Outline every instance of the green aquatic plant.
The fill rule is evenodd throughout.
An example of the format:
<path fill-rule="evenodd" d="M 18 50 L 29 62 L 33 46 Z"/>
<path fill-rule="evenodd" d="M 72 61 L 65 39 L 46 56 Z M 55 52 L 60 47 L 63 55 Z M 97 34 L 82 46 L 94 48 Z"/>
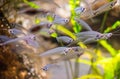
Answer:
<path fill-rule="evenodd" d="M 37 9 L 38 9 L 40 8 L 41 7 L 36 4 L 27 0 L 22 0 L 31 7 Z"/>

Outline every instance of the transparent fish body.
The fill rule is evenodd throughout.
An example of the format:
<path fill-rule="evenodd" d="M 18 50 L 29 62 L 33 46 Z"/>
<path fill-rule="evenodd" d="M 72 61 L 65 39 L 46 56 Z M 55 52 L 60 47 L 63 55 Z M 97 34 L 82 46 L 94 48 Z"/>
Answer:
<path fill-rule="evenodd" d="M 94 37 L 90 38 L 92 37 L 82 37 L 78 38 L 69 44 L 68 46 L 71 46 L 77 44 L 79 42 L 84 42 L 82 43 L 87 44 L 92 43 L 97 41 L 99 40 L 95 38 L 95 35 Z"/>
<path fill-rule="evenodd" d="M 81 25 L 82 25 L 83 28 L 89 31 L 92 31 L 91 27 L 87 24 L 84 20 L 75 18 L 76 21 Z"/>
<path fill-rule="evenodd" d="M 50 30 L 51 29 L 46 28 L 42 28 L 38 33 L 38 34 L 48 37 L 50 37 L 50 32 L 49 34 Z"/>
<path fill-rule="evenodd" d="M 75 34 L 77 37 L 81 37 L 90 36 L 94 36 L 102 34 L 96 31 L 85 31 L 83 32 L 82 32 Z"/>
<path fill-rule="evenodd" d="M 108 3 L 105 4 L 96 10 L 95 10 L 94 14 L 97 15 L 101 13 L 109 10 L 113 8 L 113 7 L 117 2 L 117 0 L 113 0 L 115 1 L 112 1 Z"/>
<path fill-rule="evenodd" d="M 92 7 L 91 3 L 90 3 L 86 0 L 84 0 L 84 1 L 88 7 L 90 14 L 91 16 L 95 15 L 93 14 L 94 10 L 93 12 Z"/>
<path fill-rule="evenodd" d="M 36 48 L 40 47 L 39 46 L 39 43 L 34 39 L 24 39 L 28 45 L 32 46 Z"/>
<path fill-rule="evenodd" d="M 73 39 L 67 36 L 60 36 L 56 38 L 58 42 L 61 42 L 69 44 L 70 43 L 74 40 Z"/>
<path fill-rule="evenodd" d="M 92 10 L 92 13 L 91 10 L 87 10 L 87 11 L 81 13 L 81 18 L 88 19 L 92 18 L 100 14 L 113 8 L 114 6 L 117 2 L 117 0 L 114 0 L 110 2 L 105 4 L 97 9 L 96 10 Z"/>
<path fill-rule="evenodd" d="M 12 39 L 7 36 L 1 35 L 0 36 L 0 42 L 4 42 L 10 40 Z"/>
<path fill-rule="evenodd" d="M 67 52 L 68 53 L 70 48 L 68 47 L 56 47 L 58 48 L 54 48 L 42 53 L 42 54 L 39 55 L 42 56 L 49 56 L 55 54 L 65 54 L 65 56 Z"/>
<path fill-rule="evenodd" d="M 54 64 L 49 64 L 45 65 L 43 68 L 42 66 L 42 70 L 47 71 L 51 69 L 52 68 L 58 67 L 58 65 Z"/>
<path fill-rule="evenodd" d="M 110 37 L 114 34 L 110 33 L 105 33 L 107 34 L 103 34 L 97 35 L 93 37 L 89 38 L 82 42 L 85 44 L 91 43 L 99 40 L 111 38 Z"/>
<path fill-rule="evenodd" d="M 87 10 L 81 13 L 81 15 L 80 18 L 87 20 L 86 19 L 90 19 L 92 18 L 95 17 L 95 14 L 94 14 L 94 9 L 93 12 L 90 11 L 90 10 Z M 91 14 L 92 13 L 92 14 Z"/>
<path fill-rule="evenodd" d="M 20 30 L 16 29 L 17 28 L 14 28 L 7 30 L 10 31 L 8 32 L 14 35 L 24 34 L 25 36 L 25 33 Z"/>
<path fill-rule="evenodd" d="M 75 13 L 77 14 L 81 14 L 85 9 L 85 8 L 80 6 L 80 7 L 75 8 Z"/>
<path fill-rule="evenodd" d="M 54 19 L 52 23 L 55 24 L 59 24 L 64 25 L 68 23 L 69 21 L 69 19 L 60 17 L 61 16 L 55 15 L 54 14 Z"/>
<path fill-rule="evenodd" d="M 52 60 L 52 63 L 56 63 L 61 61 L 65 61 L 75 58 L 80 57 L 83 53 L 84 51 L 85 50 L 77 46 L 75 47 L 70 47 L 72 48 L 72 52 L 68 53 L 65 55 L 63 55 L 57 58 Z"/>
<path fill-rule="evenodd" d="M 35 35 L 31 34 L 29 35 L 25 35 L 27 36 L 20 37 L 6 41 L 0 44 L 0 45 L 4 45 L 14 42 L 21 40 L 27 41 L 26 42 L 27 44 L 33 46 L 34 47 L 38 47 L 38 44 L 35 38 Z"/>
<path fill-rule="evenodd" d="M 41 28 L 50 28 L 53 24 L 49 22 L 40 22 L 40 24 L 34 25 L 28 30 L 33 33 L 36 32 L 40 31 Z"/>
<path fill-rule="evenodd" d="M 0 44 L 0 45 L 4 45 L 14 42 L 25 39 L 27 37 L 18 37 L 20 38 L 16 38 L 6 41 L 5 42 Z"/>
<path fill-rule="evenodd" d="M 52 23 L 48 22 L 39 22 L 41 23 L 37 25 L 40 25 L 44 27 L 50 28 L 52 25 Z"/>
<path fill-rule="evenodd" d="M 107 33 L 103 34 L 96 31 L 84 31 L 86 32 L 82 32 L 75 34 L 77 37 L 77 39 L 72 42 L 67 46 L 70 46 L 76 44 L 79 42 L 83 42 L 84 44 L 88 44 L 94 42 L 95 42 L 102 39 L 106 39 L 110 38 L 113 34 L 111 33 Z"/>
<path fill-rule="evenodd" d="M 83 43 L 86 44 L 92 43 L 97 41 L 99 41 L 94 38 L 89 38 L 85 40 L 84 39 Z"/>
<path fill-rule="evenodd" d="M 59 24 L 64 25 L 68 23 L 69 21 L 69 19 L 64 18 L 62 19 L 55 19 L 53 22 L 53 24 Z"/>
<path fill-rule="evenodd" d="M 39 26 L 49 28 L 52 26 L 52 23 L 43 21 L 44 22 L 41 22 L 37 25 L 41 25 Z"/>

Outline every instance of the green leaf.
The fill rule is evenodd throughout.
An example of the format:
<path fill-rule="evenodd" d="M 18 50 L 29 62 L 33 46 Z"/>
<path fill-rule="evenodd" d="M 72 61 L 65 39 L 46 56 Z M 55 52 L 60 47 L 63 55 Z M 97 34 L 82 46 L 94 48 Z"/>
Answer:
<path fill-rule="evenodd" d="M 37 17 L 35 20 L 36 25 L 37 24 L 41 23 L 40 22 L 40 21 Z"/>
<path fill-rule="evenodd" d="M 73 33 L 63 26 L 59 25 L 56 26 L 52 28 L 55 29 L 69 36 L 75 40 L 76 38 L 76 37 Z"/>
<path fill-rule="evenodd" d="M 116 21 L 112 26 L 107 28 L 104 32 L 105 33 L 107 33 L 111 31 L 112 30 L 117 29 L 115 28 L 120 27 L 120 21 Z"/>
<path fill-rule="evenodd" d="M 114 79 L 114 62 L 112 60 L 114 59 L 111 57 L 107 58 L 105 58 L 96 62 L 96 65 L 101 65 L 103 67 L 104 71 L 104 77 L 103 75 L 104 79 Z M 95 66 L 95 63 L 94 64 Z"/>
<path fill-rule="evenodd" d="M 72 24 L 74 32 L 76 33 L 80 32 L 81 28 L 81 27 L 74 19 L 76 16 L 76 14 L 74 10 L 78 5 L 79 7 L 80 1 L 81 0 L 70 0 L 69 2 L 70 6 L 71 16 L 71 20 L 70 21 Z"/>
<path fill-rule="evenodd" d="M 38 9 L 40 8 L 41 7 L 32 2 L 30 2 L 27 0 L 22 0 L 31 7 L 37 9 Z"/>
<path fill-rule="evenodd" d="M 74 32 L 76 33 L 80 32 L 81 28 L 81 27 L 74 19 L 73 17 L 71 20 L 71 21 L 73 28 Z"/>
<path fill-rule="evenodd" d="M 58 34 L 54 32 L 55 33 L 50 34 L 52 35 L 50 36 L 55 38 L 59 35 Z"/>
<path fill-rule="evenodd" d="M 100 40 L 99 43 L 110 52 L 111 55 L 114 56 L 116 55 L 118 51 L 113 48 L 110 44 L 108 44 L 106 40 Z"/>
<path fill-rule="evenodd" d="M 76 79 L 103 79 L 102 76 L 94 74 L 87 74 L 89 75 L 85 75 L 79 78 Z"/>
<path fill-rule="evenodd" d="M 79 58 L 77 62 L 79 63 L 83 63 L 89 65 L 91 65 L 92 64 L 90 60 L 81 59 Z"/>

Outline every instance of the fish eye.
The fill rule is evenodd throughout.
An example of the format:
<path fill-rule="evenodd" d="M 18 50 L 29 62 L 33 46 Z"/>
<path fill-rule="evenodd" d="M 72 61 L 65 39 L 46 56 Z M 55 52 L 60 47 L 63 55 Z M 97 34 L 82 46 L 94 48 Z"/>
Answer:
<path fill-rule="evenodd" d="M 13 30 L 10 29 L 9 32 L 12 33 L 13 33 Z"/>
<path fill-rule="evenodd" d="M 107 35 L 111 36 L 114 34 L 110 33 Z"/>
<path fill-rule="evenodd" d="M 63 51 L 66 53 L 68 53 L 68 50 L 69 52 L 71 48 L 67 48 Z"/>
<path fill-rule="evenodd" d="M 36 39 L 35 36 L 34 37 L 33 35 L 28 38 L 31 39 L 35 40 Z"/>
<path fill-rule="evenodd" d="M 101 37 L 99 36 L 101 35 L 96 35 L 97 38 Z"/>
<path fill-rule="evenodd" d="M 69 42 L 70 43 L 74 40 L 72 39 L 70 39 Z"/>
<path fill-rule="evenodd" d="M 46 67 L 41 69 L 45 70 L 43 71 L 47 71 L 49 69 Z"/>
<path fill-rule="evenodd" d="M 13 31 L 9 30 L 10 33 L 13 33 L 11 32 Z"/>
<path fill-rule="evenodd" d="M 103 35 L 101 35 L 97 34 L 95 40 L 99 40 Z"/>
<path fill-rule="evenodd" d="M 85 8 L 82 8 L 82 12 L 85 11 Z"/>
<path fill-rule="evenodd" d="M 73 40 L 69 40 L 69 43 L 73 42 L 71 41 Z"/>
<path fill-rule="evenodd" d="M 34 40 L 36 40 L 36 37 L 34 36 L 31 38 Z"/>
<path fill-rule="evenodd" d="M 49 29 L 53 24 L 52 23 L 48 23 L 47 26 Z"/>
<path fill-rule="evenodd" d="M 107 36 L 107 37 L 111 37 L 113 34 L 112 33 L 108 33 Z"/>
<path fill-rule="evenodd" d="M 69 19 L 66 19 L 64 20 L 66 24 L 67 23 L 69 22 Z"/>

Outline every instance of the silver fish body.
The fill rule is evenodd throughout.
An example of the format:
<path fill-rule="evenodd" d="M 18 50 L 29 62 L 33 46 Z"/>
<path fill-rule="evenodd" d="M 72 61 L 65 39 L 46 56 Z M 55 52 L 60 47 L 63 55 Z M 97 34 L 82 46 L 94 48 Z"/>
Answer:
<path fill-rule="evenodd" d="M 75 18 L 76 22 L 77 22 L 81 25 L 82 25 L 83 28 L 89 31 L 92 31 L 91 27 L 87 24 L 84 20 Z"/>
<path fill-rule="evenodd" d="M 12 39 L 7 36 L 1 35 L 0 36 L 0 42 L 4 42 L 10 40 Z"/>
<path fill-rule="evenodd" d="M 65 53 L 69 52 L 69 47 L 58 47 L 51 49 L 45 52 L 44 52 L 38 56 L 44 57 L 42 56 L 49 56 L 55 54 L 67 54 Z"/>
<path fill-rule="evenodd" d="M 58 65 L 54 64 L 46 64 L 43 68 L 42 66 L 42 70 L 47 71 L 51 69 L 51 68 L 58 67 Z"/>
<path fill-rule="evenodd" d="M 68 18 L 63 18 L 57 15 L 54 15 L 54 19 L 52 23 L 55 24 L 65 25 L 66 24 L 70 21 L 69 20 Z"/>
<path fill-rule="evenodd" d="M 106 39 L 110 38 L 113 34 L 111 33 L 107 33 L 103 34 L 96 31 L 84 31 L 86 32 L 82 32 L 75 34 L 77 38 L 77 39 L 72 42 L 67 46 L 70 46 L 76 44 L 79 42 L 84 42 L 82 43 L 87 44 L 95 42 L 102 39 Z"/>
<path fill-rule="evenodd" d="M 14 35 L 23 34 L 25 35 L 23 31 L 22 33 L 22 31 L 15 28 L 10 29 L 7 31 L 10 31 L 8 32 Z"/>
<path fill-rule="evenodd" d="M 82 7 L 78 7 L 76 9 L 75 7 L 75 12 L 76 14 L 80 14 L 86 9 Z"/>
<path fill-rule="evenodd" d="M 15 38 L 4 42 L 0 44 L 0 45 L 4 45 L 14 42 L 21 40 L 27 41 L 26 42 L 27 44 L 33 46 L 34 47 L 38 47 L 39 46 L 35 38 L 35 35 L 31 34 L 29 35 L 28 35 L 21 37 Z"/>
<path fill-rule="evenodd" d="M 69 44 L 70 43 L 74 40 L 73 39 L 67 36 L 61 36 L 56 38 L 58 42 L 61 42 Z"/>

